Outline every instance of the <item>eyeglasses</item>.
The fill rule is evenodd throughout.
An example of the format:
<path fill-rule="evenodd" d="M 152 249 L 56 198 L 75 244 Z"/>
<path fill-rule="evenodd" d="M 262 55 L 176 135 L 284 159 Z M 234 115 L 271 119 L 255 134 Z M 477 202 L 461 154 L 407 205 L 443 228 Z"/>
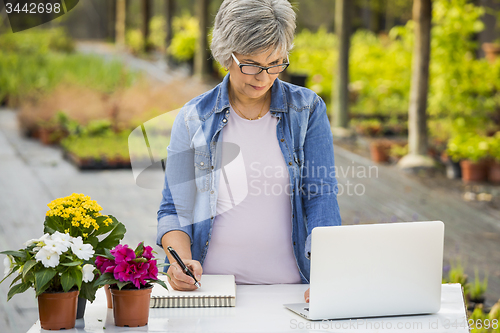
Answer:
<path fill-rule="evenodd" d="M 267 67 L 257 66 L 259 65 L 247 64 L 241 64 L 238 60 L 234 55 L 233 53 L 231 54 L 236 63 L 239 67 L 241 72 L 244 74 L 251 75 L 255 75 L 261 73 L 265 69 L 267 73 L 272 75 L 281 73 L 282 72 L 289 66 L 289 60 L 287 55 L 287 62 L 285 63 L 280 64 Z"/>

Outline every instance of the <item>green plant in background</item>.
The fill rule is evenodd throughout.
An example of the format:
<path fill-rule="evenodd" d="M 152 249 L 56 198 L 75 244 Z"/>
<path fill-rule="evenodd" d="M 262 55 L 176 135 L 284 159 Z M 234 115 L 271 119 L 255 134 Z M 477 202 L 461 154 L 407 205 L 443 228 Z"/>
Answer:
<path fill-rule="evenodd" d="M 481 300 L 483 297 L 485 292 L 486 292 L 488 285 L 488 275 L 486 274 L 482 282 L 481 281 L 479 277 L 479 273 L 477 267 L 475 270 L 475 279 L 473 283 L 471 284 L 470 289 L 470 297 L 471 301 Z"/>
<path fill-rule="evenodd" d="M 490 144 L 491 140 L 486 134 L 488 119 L 480 117 L 457 117 L 451 124 L 450 133 L 451 137 L 447 145 L 447 154 L 456 162 L 462 159 L 468 159 L 475 163 L 485 157 L 489 156 L 490 152 Z"/>
<path fill-rule="evenodd" d="M 35 95 L 49 92 L 59 84 L 63 83 L 74 83 L 94 88 L 105 93 L 108 93 L 120 88 L 129 86 L 137 76 L 137 75 L 125 69 L 124 65 L 118 61 L 105 61 L 98 56 L 67 53 L 73 48 L 70 38 L 60 29 L 29 29 L 31 30 L 16 34 L 0 34 L 0 101 L 7 97 L 14 102 L 31 95 Z"/>
<path fill-rule="evenodd" d="M 432 45 L 430 69 L 431 79 L 429 101 L 429 114 L 443 116 L 481 116 L 492 111 L 499 100 L 495 93 L 500 83 L 499 66 L 493 67 L 484 59 L 474 59 L 474 53 L 478 46 L 473 36 L 484 29 L 481 18 L 485 10 L 465 0 L 439 0 L 434 2 L 433 15 Z"/>
<path fill-rule="evenodd" d="M 490 138 L 489 145 L 489 155 L 493 158 L 494 158 L 497 163 L 500 163 L 500 132 L 496 132 L 494 136 Z"/>
<path fill-rule="evenodd" d="M 406 155 L 408 154 L 408 144 L 402 145 L 401 145 L 396 144 L 391 146 L 389 154 L 397 158 L 401 158 Z"/>
<path fill-rule="evenodd" d="M 0 50 L 6 52 L 10 52 L 24 54 L 45 54 L 51 51 L 64 52 L 69 53 L 74 51 L 74 44 L 72 40 L 63 28 L 52 28 L 50 29 L 32 29 L 15 34 L 11 33 L 0 34 Z"/>
<path fill-rule="evenodd" d="M 411 76 L 411 49 L 403 42 L 393 30 L 388 37 L 376 37 L 372 32 L 364 31 L 358 31 L 353 35 L 350 53 L 350 77 L 356 88 L 357 99 L 350 110 L 355 114 L 381 114 L 391 116 L 395 116 L 408 113 L 409 95 Z"/>
<path fill-rule="evenodd" d="M 198 19 L 185 12 L 182 16 L 176 17 L 172 21 L 173 36 L 171 43 L 167 51 L 175 59 L 179 61 L 186 61 L 194 58 L 194 56 L 196 45 L 196 41 L 199 35 L 199 26 Z"/>
<path fill-rule="evenodd" d="M 382 133 L 383 126 L 381 121 L 377 119 L 361 119 L 353 118 L 350 123 L 356 130 L 358 134 L 365 135 L 373 137 L 377 136 L 381 136 L 383 132 Z"/>
<path fill-rule="evenodd" d="M 448 272 L 448 276 L 445 278 L 443 278 L 443 283 L 460 283 L 466 296 L 469 292 L 469 288 L 468 277 L 466 273 L 465 275 L 463 264 L 462 266 L 461 260 L 458 258 L 454 260 L 450 259 L 450 268 Z"/>
<path fill-rule="evenodd" d="M 134 54 L 139 54 L 143 52 L 144 50 L 144 40 L 143 35 L 140 29 L 130 29 L 126 31 L 125 42 L 126 44 Z"/>
<path fill-rule="evenodd" d="M 163 15 L 155 15 L 150 21 L 150 33 L 148 43 L 151 47 L 157 48 L 156 49 L 164 52 L 165 48 L 166 30 L 165 32 L 166 23 L 165 19 Z"/>
<path fill-rule="evenodd" d="M 448 144 L 447 152 L 450 157 L 456 162 L 462 159 L 466 159 L 471 161 L 475 163 L 488 156 L 489 154 L 489 141 L 487 137 L 482 136 L 469 132 L 458 134 L 451 138 Z"/>

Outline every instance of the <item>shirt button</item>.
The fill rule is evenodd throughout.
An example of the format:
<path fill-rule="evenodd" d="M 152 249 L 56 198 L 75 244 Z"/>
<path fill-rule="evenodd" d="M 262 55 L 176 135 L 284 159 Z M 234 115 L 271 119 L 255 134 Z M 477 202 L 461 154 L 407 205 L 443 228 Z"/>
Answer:
<path fill-rule="evenodd" d="M 292 218 L 294 218 L 294 214 L 292 214 Z"/>
<path fill-rule="evenodd" d="M 211 166 L 212 171 L 214 168 L 214 166 Z"/>
<path fill-rule="evenodd" d="M 212 190 L 211 193 L 212 194 L 215 192 Z"/>
<path fill-rule="evenodd" d="M 226 121 L 227 123 L 227 119 L 223 118 L 225 119 L 221 120 L 225 123 Z"/>
<path fill-rule="evenodd" d="M 200 162 L 200 165 L 203 166 L 204 164 L 204 162 Z"/>
<path fill-rule="evenodd" d="M 294 247 L 296 244 L 296 242 L 293 242 Z"/>
<path fill-rule="evenodd" d="M 210 245 L 209 244 L 208 240 L 206 243 L 206 246 Z"/>
<path fill-rule="evenodd" d="M 213 215 L 212 217 L 211 215 L 211 219 L 214 219 Z"/>
<path fill-rule="evenodd" d="M 226 114 L 229 114 L 230 111 L 228 110 L 227 109 Z"/>
<path fill-rule="evenodd" d="M 279 141 L 283 142 L 286 140 L 282 139 Z"/>
<path fill-rule="evenodd" d="M 292 162 L 287 163 L 291 166 L 292 164 Z"/>

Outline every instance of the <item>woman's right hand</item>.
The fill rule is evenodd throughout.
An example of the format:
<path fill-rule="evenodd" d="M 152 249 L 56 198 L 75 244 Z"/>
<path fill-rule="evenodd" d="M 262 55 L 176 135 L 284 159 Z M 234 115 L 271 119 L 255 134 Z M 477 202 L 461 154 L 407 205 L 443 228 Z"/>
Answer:
<path fill-rule="evenodd" d="M 167 273 L 170 277 L 169 282 L 173 289 L 183 291 L 188 291 L 195 290 L 198 288 L 193 284 L 195 283 L 194 279 L 189 276 L 182 270 L 177 262 L 172 262 L 169 266 Z M 195 276 L 197 281 L 201 280 L 202 271 L 202 267 L 199 261 L 193 260 L 183 259 L 184 264 L 188 267 Z"/>

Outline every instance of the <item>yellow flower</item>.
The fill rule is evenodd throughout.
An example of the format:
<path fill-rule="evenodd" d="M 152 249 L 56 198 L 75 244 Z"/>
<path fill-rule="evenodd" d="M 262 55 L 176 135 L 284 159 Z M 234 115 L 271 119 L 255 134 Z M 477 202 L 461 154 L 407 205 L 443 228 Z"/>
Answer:
<path fill-rule="evenodd" d="M 88 233 L 83 233 L 83 238 L 87 238 L 88 237 Z"/>

